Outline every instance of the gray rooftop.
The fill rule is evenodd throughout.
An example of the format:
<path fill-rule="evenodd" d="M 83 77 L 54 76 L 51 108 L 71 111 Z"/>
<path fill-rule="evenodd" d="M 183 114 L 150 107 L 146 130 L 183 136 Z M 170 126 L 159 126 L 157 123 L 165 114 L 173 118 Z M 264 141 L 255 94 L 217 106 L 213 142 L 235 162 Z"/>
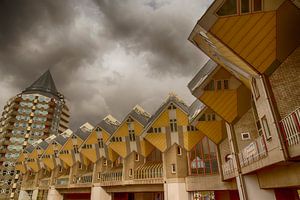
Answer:
<path fill-rule="evenodd" d="M 105 131 L 111 135 L 112 134 L 117 130 L 118 126 L 114 124 L 112 124 L 103 119 L 103 120 L 100 121 L 97 125 L 97 127 L 99 127 L 105 130 Z"/>
<path fill-rule="evenodd" d="M 24 150 L 25 151 L 29 153 L 32 153 L 35 148 L 34 146 L 29 144 Z"/>
<path fill-rule="evenodd" d="M 188 86 L 189 90 L 193 93 L 195 89 L 199 87 L 213 71 L 217 68 L 218 64 L 214 62 L 214 61 L 210 59 L 198 72 L 194 78 L 189 82 Z"/>
<path fill-rule="evenodd" d="M 57 137 L 53 139 L 53 140 L 61 145 L 64 145 L 68 139 L 67 137 L 64 137 L 60 135 L 57 135 L 59 136 L 55 136 Z"/>
<path fill-rule="evenodd" d="M 38 146 L 45 150 L 46 150 L 49 144 L 50 143 L 45 142 L 47 141 L 43 141 L 39 143 Z"/>
<path fill-rule="evenodd" d="M 57 90 L 53 79 L 51 74 L 49 70 L 48 70 L 38 78 L 32 85 L 25 89 L 25 93 L 33 92 L 37 92 L 48 93 L 53 95 L 57 97 L 59 96 L 59 94 Z"/>
<path fill-rule="evenodd" d="M 137 112 L 136 110 L 132 110 L 128 115 L 135 119 L 136 120 L 141 124 L 144 126 L 146 126 L 149 119 L 149 117 Z M 126 116 L 125 120 L 127 118 Z"/>
<path fill-rule="evenodd" d="M 189 108 L 184 102 L 174 95 L 170 95 L 166 101 L 161 105 L 155 113 L 149 120 L 145 129 L 145 130 L 151 127 L 152 124 L 155 120 L 163 111 L 166 107 L 167 106 L 171 103 L 175 104 L 176 105 L 187 114 L 189 113 Z"/>
<path fill-rule="evenodd" d="M 200 113 L 206 108 L 205 103 L 204 105 L 201 101 L 200 102 L 197 98 L 191 105 L 189 108 L 189 121 L 192 122 L 199 114 Z"/>
<path fill-rule="evenodd" d="M 77 136 L 84 141 L 87 139 L 90 133 L 89 132 L 85 132 L 80 129 L 77 130 L 77 131 L 73 133 L 73 134 Z"/>

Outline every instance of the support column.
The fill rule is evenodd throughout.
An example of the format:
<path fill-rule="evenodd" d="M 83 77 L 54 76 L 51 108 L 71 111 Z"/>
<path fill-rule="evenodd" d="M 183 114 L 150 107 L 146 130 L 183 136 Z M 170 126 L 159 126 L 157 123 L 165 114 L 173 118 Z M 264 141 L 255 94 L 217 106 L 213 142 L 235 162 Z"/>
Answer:
<path fill-rule="evenodd" d="M 238 170 L 238 176 L 236 176 L 236 180 L 240 198 L 240 200 L 254 200 L 261 199 L 276 200 L 274 190 L 269 190 L 261 189 L 259 184 L 258 179 L 256 174 L 252 175 L 244 175 L 242 174 L 238 156 L 238 150 L 234 130 L 231 124 L 226 123 L 226 127 L 229 141 L 234 158 L 235 164 Z"/>
<path fill-rule="evenodd" d="M 258 180 L 257 175 L 253 174 L 255 175 L 243 175 L 244 183 L 245 183 L 245 187 L 247 191 L 247 199 L 250 200 L 266 199 L 269 200 L 276 200 L 275 193 L 273 189 L 262 189 L 260 188 Z"/>
<path fill-rule="evenodd" d="M 32 196 L 32 200 L 37 200 L 39 190 L 38 189 L 34 189 L 36 190 L 33 190 Z"/>
<path fill-rule="evenodd" d="M 53 187 L 51 187 L 48 192 L 47 200 L 63 200 L 63 196 Z"/>
<path fill-rule="evenodd" d="M 100 187 L 92 187 L 91 190 L 91 200 L 112 200 L 112 198 L 111 194 L 107 193 L 103 188 L 99 186 Z"/>
<path fill-rule="evenodd" d="M 188 200 L 190 199 L 190 195 L 188 191 L 186 191 L 185 183 L 183 182 L 169 182 L 164 184 L 164 200 Z"/>
<path fill-rule="evenodd" d="M 19 194 L 19 196 L 18 200 L 31 200 L 31 199 L 29 195 L 25 190 L 21 190 Z"/>

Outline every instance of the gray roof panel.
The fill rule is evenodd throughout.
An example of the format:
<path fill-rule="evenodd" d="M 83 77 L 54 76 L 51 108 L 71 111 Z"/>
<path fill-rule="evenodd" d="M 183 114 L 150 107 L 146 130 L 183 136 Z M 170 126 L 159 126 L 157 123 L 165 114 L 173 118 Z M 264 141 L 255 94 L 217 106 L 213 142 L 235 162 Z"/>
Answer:
<path fill-rule="evenodd" d="M 55 96 L 59 96 L 58 92 L 55 85 L 54 81 L 51 74 L 49 70 L 47 70 L 44 74 L 37 79 L 32 85 L 25 89 L 24 93 L 32 92 L 36 92 L 49 93 Z"/>
<path fill-rule="evenodd" d="M 217 68 L 218 64 L 214 62 L 214 61 L 210 59 L 198 72 L 194 78 L 188 83 L 188 87 L 191 92 L 193 93 L 195 89 L 199 87 L 213 71 Z"/>
<path fill-rule="evenodd" d="M 63 145 L 67 142 L 68 138 L 69 137 L 64 137 L 60 135 L 57 136 L 57 137 L 53 139 L 55 141 L 61 145 Z"/>
<path fill-rule="evenodd" d="M 107 122 L 103 119 L 103 120 L 98 123 L 97 126 L 103 129 L 108 133 L 111 135 L 117 130 L 118 126 Z"/>
<path fill-rule="evenodd" d="M 84 141 L 87 139 L 90 133 L 89 132 L 85 132 L 80 129 L 79 129 L 74 133 L 72 133 L 82 139 Z"/>

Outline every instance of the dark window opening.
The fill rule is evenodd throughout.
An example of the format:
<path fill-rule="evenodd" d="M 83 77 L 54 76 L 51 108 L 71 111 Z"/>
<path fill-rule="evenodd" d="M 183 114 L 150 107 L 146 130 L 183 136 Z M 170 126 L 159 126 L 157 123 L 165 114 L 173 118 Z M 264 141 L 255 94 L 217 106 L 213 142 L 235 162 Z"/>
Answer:
<path fill-rule="evenodd" d="M 237 14 L 237 0 L 226 0 L 224 4 L 222 6 L 217 12 L 217 13 L 219 16 L 232 15 Z"/>

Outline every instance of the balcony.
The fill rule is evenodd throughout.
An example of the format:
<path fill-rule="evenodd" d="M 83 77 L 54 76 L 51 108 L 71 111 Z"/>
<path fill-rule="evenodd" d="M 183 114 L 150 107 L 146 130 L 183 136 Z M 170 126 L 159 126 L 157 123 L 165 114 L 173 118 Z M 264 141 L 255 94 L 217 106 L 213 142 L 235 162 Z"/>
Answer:
<path fill-rule="evenodd" d="M 73 180 L 73 182 L 71 186 L 69 187 L 79 187 L 81 186 L 86 187 L 90 187 L 92 183 L 93 178 L 92 173 L 88 173 L 90 174 L 85 174 L 80 176 L 76 176 Z"/>
<path fill-rule="evenodd" d="M 105 172 L 101 173 L 102 172 L 98 173 L 98 179 L 100 179 L 100 182 L 101 186 L 108 186 L 117 185 L 121 185 L 123 175 L 122 168 L 116 168 L 118 169 L 113 169 L 110 171 Z"/>
<path fill-rule="evenodd" d="M 288 148 L 290 157 L 294 158 L 292 157 L 300 156 L 300 111 L 300 107 L 282 119 L 279 124 L 280 124 L 281 131 L 283 135 L 286 147 Z"/>
<path fill-rule="evenodd" d="M 35 179 L 28 179 L 30 180 L 24 180 L 22 183 L 22 187 L 21 185 L 22 190 L 34 190 L 35 188 Z"/>
<path fill-rule="evenodd" d="M 262 137 L 264 136 L 260 136 L 257 138 L 242 150 L 238 155 L 241 167 L 245 167 L 267 156 L 267 150 L 264 138 Z"/>
<path fill-rule="evenodd" d="M 48 178 L 46 179 L 41 179 L 39 182 L 39 188 L 44 189 L 48 189 L 50 185 L 50 179 Z"/>
<path fill-rule="evenodd" d="M 55 187 L 58 188 L 64 188 L 68 187 L 69 183 L 69 177 L 67 176 L 63 177 L 60 177 L 56 179 L 56 181 L 55 185 L 56 183 Z"/>
<path fill-rule="evenodd" d="M 163 164 L 160 162 L 148 162 L 140 166 L 134 171 L 133 180 L 129 180 L 127 184 L 162 184 L 163 182 Z"/>
<path fill-rule="evenodd" d="M 224 179 L 225 180 L 233 178 L 236 176 L 236 173 L 234 172 L 238 171 L 235 169 L 237 169 L 234 164 L 234 160 L 233 159 L 229 159 L 226 163 L 222 164 L 222 168 Z"/>

